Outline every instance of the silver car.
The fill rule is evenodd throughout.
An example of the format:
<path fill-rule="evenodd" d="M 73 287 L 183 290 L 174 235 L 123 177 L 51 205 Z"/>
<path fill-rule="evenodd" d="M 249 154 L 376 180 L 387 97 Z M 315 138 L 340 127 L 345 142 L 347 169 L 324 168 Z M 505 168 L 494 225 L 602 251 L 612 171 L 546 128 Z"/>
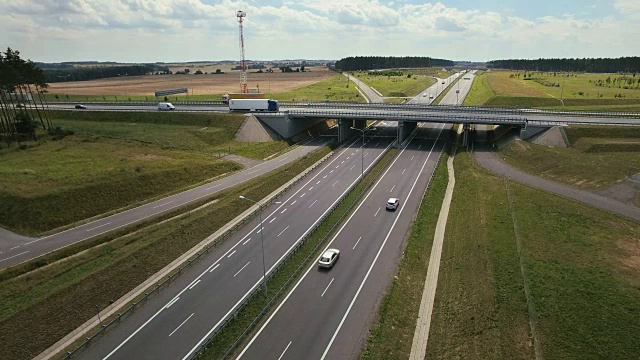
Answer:
<path fill-rule="evenodd" d="M 399 199 L 397 198 L 391 198 L 387 201 L 386 208 L 388 210 L 396 210 L 399 205 Z"/>
<path fill-rule="evenodd" d="M 321 268 L 332 268 L 335 264 L 339 257 L 340 253 L 341 252 L 337 249 L 327 249 L 320 258 L 318 265 Z"/>

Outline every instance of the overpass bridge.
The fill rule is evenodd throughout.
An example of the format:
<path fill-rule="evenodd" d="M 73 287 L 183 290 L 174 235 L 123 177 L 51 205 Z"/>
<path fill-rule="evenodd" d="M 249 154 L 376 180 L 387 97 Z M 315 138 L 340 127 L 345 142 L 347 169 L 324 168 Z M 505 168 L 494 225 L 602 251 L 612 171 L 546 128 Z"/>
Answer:
<path fill-rule="evenodd" d="M 304 130 L 305 127 L 326 119 L 338 119 L 340 142 L 352 136 L 354 131 L 350 127 L 363 128 L 367 120 L 398 121 L 398 141 L 403 142 L 420 122 L 445 123 L 462 123 L 467 132 L 474 124 L 520 126 L 522 138 L 528 138 L 553 126 L 576 125 L 640 126 L 640 114 L 626 113 L 544 111 L 540 110 L 478 107 L 438 106 L 403 104 L 305 103 L 284 104 L 279 112 L 252 113 L 261 121 L 286 138 Z"/>

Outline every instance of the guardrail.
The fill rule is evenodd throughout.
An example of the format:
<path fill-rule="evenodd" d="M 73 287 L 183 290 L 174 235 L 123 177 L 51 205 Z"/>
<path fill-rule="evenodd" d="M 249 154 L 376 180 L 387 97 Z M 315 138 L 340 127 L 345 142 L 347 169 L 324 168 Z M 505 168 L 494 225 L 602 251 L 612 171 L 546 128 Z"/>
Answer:
<path fill-rule="evenodd" d="M 188 268 L 200 260 L 219 244 L 233 235 L 244 225 L 258 216 L 262 206 L 267 206 L 284 194 L 315 170 L 338 153 L 337 149 L 304 171 L 292 182 L 275 194 L 259 202 L 259 206 L 253 211 L 225 232 L 213 240 L 199 252 L 187 261 L 174 272 L 165 277 L 163 280 L 150 287 L 141 298 L 134 302 L 123 312 L 118 314 L 109 322 L 101 326 L 99 330 L 92 335 L 88 337 L 75 349 L 66 353 L 65 359 L 69 359 L 79 351 L 93 342 L 97 337 L 102 335 L 125 317 L 133 313 L 135 309 L 166 285 L 179 276 Z M 222 324 L 226 324 L 229 318 L 236 314 L 232 314 Z"/>
<path fill-rule="evenodd" d="M 327 238 L 350 212 L 353 207 L 357 204 L 370 186 L 377 180 L 373 179 L 366 184 L 358 195 L 345 211 L 318 242 L 310 252 L 276 292 L 244 331 L 228 349 L 221 358 L 225 360 L 236 348 L 249 331 L 251 331 L 282 293 L 286 291 L 291 282 L 296 279 L 299 274 L 306 266 L 311 258 L 317 256 L 315 254 L 319 247 L 323 245 Z M 275 267 L 271 273 L 267 274 L 267 280 L 278 272 L 295 252 L 312 236 L 316 229 L 323 225 L 326 219 L 344 200 L 360 182 L 354 182 L 348 189 L 321 219 L 296 245 L 279 264 Z M 224 328 L 228 321 L 228 319 L 202 343 L 189 359 L 195 359 L 207 350 L 206 348 Z M 236 315 L 246 303 L 251 300 L 256 293 L 261 289 L 256 287 L 249 297 L 247 297 L 240 307 L 239 306 Z M 365 174 L 371 171 L 380 160 L 371 165 Z M 386 167 L 393 158 L 388 158 L 384 165 Z"/>

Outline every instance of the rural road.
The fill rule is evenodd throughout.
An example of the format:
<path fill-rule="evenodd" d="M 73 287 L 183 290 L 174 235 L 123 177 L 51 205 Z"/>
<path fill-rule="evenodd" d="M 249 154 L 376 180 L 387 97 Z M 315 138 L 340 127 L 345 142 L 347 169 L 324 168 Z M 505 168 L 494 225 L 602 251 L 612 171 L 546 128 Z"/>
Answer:
<path fill-rule="evenodd" d="M 367 168 L 383 155 L 394 140 L 395 127 L 381 125 L 372 137 L 368 132 L 363 152 L 359 139 L 347 146 L 310 174 L 304 180 L 281 196 L 281 202 L 268 205 L 263 211 L 263 222 L 261 227 L 258 216 L 239 229 L 237 233 L 217 247 L 153 297 L 142 307 L 122 321 L 89 347 L 79 352 L 79 358 L 90 359 L 160 359 L 181 359 L 191 355 L 208 336 L 220 326 L 250 293 L 260 285 L 263 278 L 262 236 L 264 241 L 264 260 L 267 273 L 272 273 L 283 258 L 311 229 L 361 175 L 361 160 Z"/>
<path fill-rule="evenodd" d="M 48 236 L 40 238 L 28 238 L 3 230 L 0 234 L 0 269 L 7 268 L 35 258 L 73 244 L 162 214 L 246 181 L 269 172 L 295 160 L 325 145 L 330 139 L 320 137 L 268 161 L 209 183 L 112 215 Z"/>
<path fill-rule="evenodd" d="M 369 102 L 374 103 L 383 103 L 384 101 L 383 97 L 370 87 L 366 84 L 358 79 L 358 78 L 351 75 L 347 73 L 343 73 L 348 79 L 354 82 L 357 86 L 365 95 L 369 100 Z"/>
<path fill-rule="evenodd" d="M 403 243 L 446 140 L 448 136 L 443 136 L 449 126 L 445 124 L 424 124 L 418 128 L 417 134 L 398 155 L 333 238 L 327 243 L 327 248 L 338 248 L 342 255 L 332 270 L 318 270 L 315 260 L 307 269 L 303 276 L 286 296 L 283 301 L 244 348 L 238 358 L 253 359 L 347 359 L 356 357 L 368 334 L 367 330 L 375 314 L 381 295 L 392 279 L 403 251 Z M 385 204 L 389 197 L 399 197 L 401 206 L 395 211 L 386 211 Z"/>

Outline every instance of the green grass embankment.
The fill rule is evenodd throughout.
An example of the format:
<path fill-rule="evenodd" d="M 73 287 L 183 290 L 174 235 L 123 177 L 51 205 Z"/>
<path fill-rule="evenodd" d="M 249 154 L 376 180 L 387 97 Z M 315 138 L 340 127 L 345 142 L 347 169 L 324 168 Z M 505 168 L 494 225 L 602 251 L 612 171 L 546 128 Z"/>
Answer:
<path fill-rule="evenodd" d="M 392 283 L 391 287 L 381 304 L 377 320 L 372 327 L 366 346 L 363 350 L 361 359 L 405 359 L 409 357 L 425 280 L 437 221 L 446 189 L 448 178 L 446 161 L 448 157 L 444 154 L 429 187 L 423 198 L 421 205 L 411 230 L 401 263 Z"/>
<path fill-rule="evenodd" d="M 218 194 L 207 200 L 217 199 L 217 202 L 191 215 L 110 240 L 68 259 L 18 277 L 6 277 L 0 280 L 0 353 L 12 359 L 32 358 L 96 314 L 96 304 L 101 310 L 125 294 L 248 208 L 251 204 L 238 198 L 240 194 L 258 200 L 272 192 L 328 153 L 329 148 L 324 148 L 279 169 Z"/>
<path fill-rule="evenodd" d="M 445 238 L 436 299 L 427 349 L 427 358 L 534 359 L 533 345 L 524 290 L 524 280 L 529 287 L 540 352 L 545 359 L 580 358 L 605 358 L 630 359 L 640 354 L 640 344 L 633 335 L 640 332 L 640 324 L 637 320 L 640 298 L 638 294 L 640 271 L 637 260 L 637 241 L 640 237 L 640 225 L 602 211 L 512 182 L 509 183 L 510 200 L 503 179 L 490 175 L 474 166 L 467 152 L 456 155 L 456 185 Z M 509 200 L 513 203 L 514 214 L 522 248 L 522 262 L 527 280 L 522 276 Z"/>
<path fill-rule="evenodd" d="M 383 96 L 390 97 L 411 97 L 415 96 L 428 87 L 436 83 L 436 79 L 432 77 L 420 75 L 413 75 L 412 70 L 402 70 L 402 76 L 371 75 L 367 72 L 355 72 L 354 75 L 361 81 L 380 92 Z M 406 77 L 411 73 L 412 77 Z"/>
<path fill-rule="evenodd" d="M 502 159 L 509 164 L 531 174 L 579 188 L 590 190 L 595 190 L 610 186 L 640 171 L 640 128 L 632 127 L 571 126 L 564 129 L 572 146 L 565 148 L 554 148 L 522 141 L 513 142 L 500 150 L 499 154 Z"/>
<path fill-rule="evenodd" d="M 352 81 L 347 82 L 347 78 L 341 74 L 336 74 L 319 82 L 287 92 L 269 94 L 269 98 L 282 101 L 301 102 L 307 101 L 314 102 L 329 100 L 329 101 L 352 102 L 366 102 L 360 94 Z"/>
<path fill-rule="evenodd" d="M 262 143 L 239 143 L 232 140 L 243 121 L 243 116 L 235 114 L 141 113 L 123 113 L 70 111 L 52 112 L 53 124 L 76 133 L 55 142 L 45 135 L 36 143 L 29 143 L 24 151 L 18 148 L 0 149 L 0 200 L 5 208 L 0 213 L 0 226 L 25 234 L 36 235 L 98 215 L 140 203 L 151 198 L 182 190 L 220 175 L 242 169 L 240 165 L 217 157 L 221 153 L 231 152 L 239 155 L 261 159 L 289 146 L 285 141 Z"/>

